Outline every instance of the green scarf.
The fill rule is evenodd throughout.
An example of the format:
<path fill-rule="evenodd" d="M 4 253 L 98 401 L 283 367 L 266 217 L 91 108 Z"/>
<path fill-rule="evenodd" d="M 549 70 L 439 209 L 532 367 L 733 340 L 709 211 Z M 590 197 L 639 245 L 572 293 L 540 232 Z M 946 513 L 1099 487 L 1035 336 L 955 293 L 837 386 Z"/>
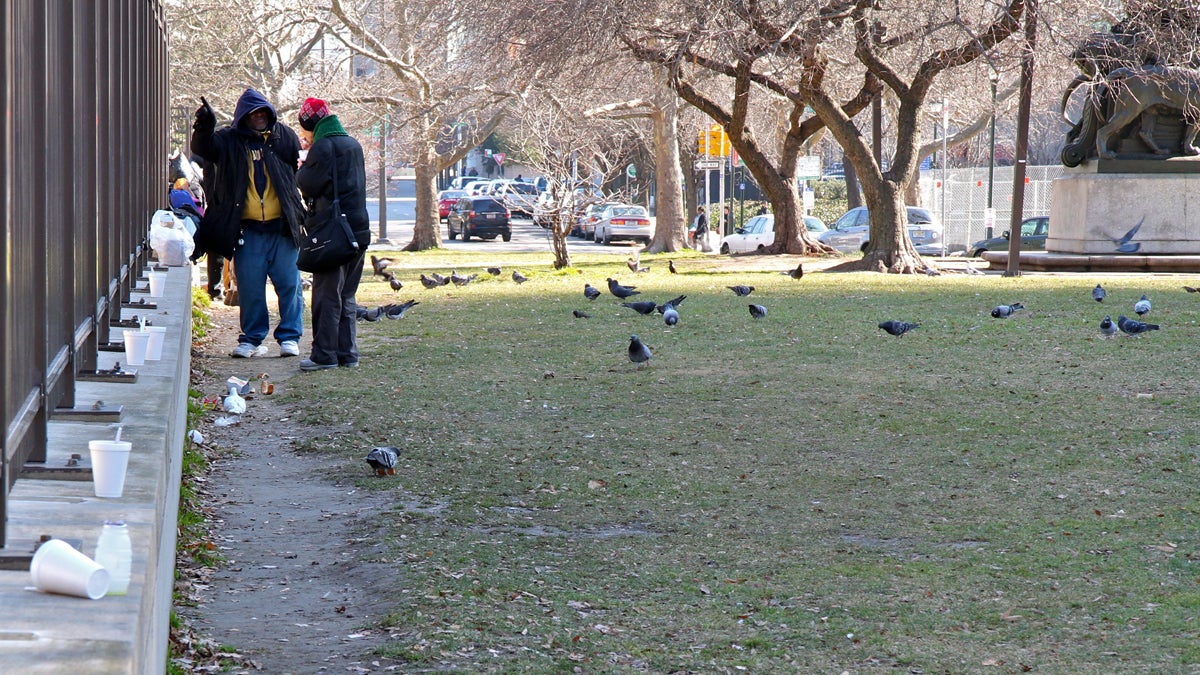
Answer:
<path fill-rule="evenodd" d="M 313 143 L 328 136 L 348 136 L 348 135 L 337 116 L 332 114 L 320 119 L 315 126 L 313 134 Z"/>

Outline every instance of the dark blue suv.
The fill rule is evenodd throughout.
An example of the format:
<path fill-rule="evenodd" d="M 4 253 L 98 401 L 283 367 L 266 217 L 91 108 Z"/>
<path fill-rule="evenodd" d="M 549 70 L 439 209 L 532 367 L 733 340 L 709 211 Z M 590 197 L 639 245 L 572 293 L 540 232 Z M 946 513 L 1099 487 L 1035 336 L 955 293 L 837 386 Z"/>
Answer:
<path fill-rule="evenodd" d="M 506 242 L 511 241 L 510 211 L 501 200 L 490 197 L 467 197 L 459 200 L 449 212 L 447 218 L 449 237 L 452 240 L 461 235 L 463 241 L 467 241 L 473 236 L 489 241 L 499 236 Z"/>

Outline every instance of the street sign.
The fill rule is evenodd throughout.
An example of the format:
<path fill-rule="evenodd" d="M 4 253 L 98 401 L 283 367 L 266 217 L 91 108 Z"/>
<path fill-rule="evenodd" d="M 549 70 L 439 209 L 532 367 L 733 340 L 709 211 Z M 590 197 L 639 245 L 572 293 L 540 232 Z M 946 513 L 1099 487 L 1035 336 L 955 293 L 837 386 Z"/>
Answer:
<path fill-rule="evenodd" d="M 821 162 L 820 156 L 800 156 L 797 162 L 797 180 L 815 180 L 820 179 L 822 175 Z"/>
<path fill-rule="evenodd" d="M 492 157 L 497 164 L 502 166 L 504 161 L 506 157 L 506 154 L 497 152 L 498 153 L 493 153 Z"/>
<path fill-rule="evenodd" d="M 717 170 L 721 168 L 722 160 L 718 159 L 702 159 L 696 161 L 694 166 L 696 171 L 713 170 Z"/>
<path fill-rule="evenodd" d="M 636 167 L 634 163 L 629 163 L 626 168 L 626 174 L 628 178 L 632 179 L 636 178 L 637 174 Z"/>

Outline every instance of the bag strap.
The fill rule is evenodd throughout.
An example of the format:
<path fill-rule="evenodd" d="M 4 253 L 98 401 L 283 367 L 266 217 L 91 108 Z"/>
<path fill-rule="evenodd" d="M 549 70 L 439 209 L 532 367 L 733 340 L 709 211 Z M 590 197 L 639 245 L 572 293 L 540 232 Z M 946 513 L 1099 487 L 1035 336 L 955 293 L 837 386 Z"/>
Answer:
<path fill-rule="evenodd" d="M 347 238 L 350 242 L 355 250 L 359 250 L 359 245 L 356 238 L 348 225 L 348 221 L 345 217 L 341 217 L 340 202 L 340 197 L 338 189 L 336 149 L 331 145 L 331 156 L 334 197 L 331 206 L 335 218 L 340 224 Z"/>

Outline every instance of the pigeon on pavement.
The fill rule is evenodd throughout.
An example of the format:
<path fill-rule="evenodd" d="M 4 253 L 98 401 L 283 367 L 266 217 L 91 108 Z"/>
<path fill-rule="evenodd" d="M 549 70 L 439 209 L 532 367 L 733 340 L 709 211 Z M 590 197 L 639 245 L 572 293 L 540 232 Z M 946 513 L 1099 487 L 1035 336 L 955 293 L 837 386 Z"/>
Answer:
<path fill-rule="evenodd" d="M 652 358 L 652 354 L 649 348 L 645 344 L 641 342 L 636 334 L 631 336 L 630 342 L 628 348 L 628 353 L 630 361 L 637 364 L 639 369 Z"/>
<path fill-rule="evenodd" d="M 622 302 L 622 306 L 633 309 L 639 313 L 639 314 L 646 315 L 653 313 L 656 307 L 656 303 L 651 300 L 646 301 L 636 302 Z"/>
<path fill-rule="evenodd" d="M 1103 302 L 1106 296 L 1106 292 L 1104 288 L 1098 283 L 1092 291 L 1092 298 L 1097 302 Z"/>
<path fill-rule="evenodd" d="M 529 279 L 518 271 L 514 270 L 511 276 L 512 280 L 519 285 L 523 283 Z"/>
<path fill-rule="evenodd" d="M 679 319 L 679 314 L 674 305 L 669 303 L 665 305 L 662 313 L 665 325 L 669 326 L 673 326 L 677 324 Z"/>
<path fill-rule="evenodd" d="M 224 410 L 231 414 L 240 415 L 246 413 L 246 401 L 238 393 L 238 387 L 231 384 L 228 388 L 229 394 L 224 398 L 223 403 Z"/>
<path fill-rule="evenodd" d="M 898 337 L 920 326 L 920 324 L 892 320 L 879 323 L 878 327 L 891 335 Z"/>
<path fill-rule="evenodd" d="M 579 310 L 573 310 L 573 316 L 576 318 L 590 318 L 591 315 Z"/>
<path fill-rule="evenodd" d="M 677 307 L 686 299 L 687 295 L 680 295 L 656 307 L 656 309 L 660 314 L 665 313 L 665 310 L 668 306 Z"/>
<path fill-rule="evenodd" d="M 619 298 L 624 299 L 640 293 L 640 291 L 637 291 L 635 286 L 623 286 L 616 280 L 612 278 L 607 278 L 608 288 L 613 295 Z"/>
<path fill-rule="evenodd" d="M 748 304 L 749 312 L 753 319 L 760 319 L 765 317 L 767 313 L 767 309 L 765 306 L 758 304 Z"/>
<path fill-rule="evenodd" d="M 1111 319 L 1110 315 L 1105 315 L 1099 325 L 1101 334 L 1105 337 L 1113 337 L 1118 332 L 1119 328 Z"/>
<path fill-rule="evenodd" d="M 1159 330 L 1161 327 L 1157 324 L 1146 323 L 1125 317 L 1124 315 L 1120 315 L 1117 322 L 1119 330 L 1129 335 L 1135 335 L 1154 330 Z"/>
<path fill-rule="evenodd" d="M 735 285 L 726 287 L 740 297 L 744 297 L 750 295 L 755 290 L 755 286 L 739 285 Z"/>
<path fill-rule="evenodd" d="M 395 475 L 398 462 L 399 449 L 391 446 L 373 448 L 367 455 L 365 459 L 370 466 L 375 470 L 376 475 L 380 476 L 389 475 Z"/>
<path fill-rule="evenodd" d="M 593 301 L 600 296 L 601 292 L 596 288 L 590 285 L 590 283 L 585 283 L 585 286 L 583 292 L 585 296 L 588 300 Z"/>
<path fill-rule="evenodd" d="M 1146 294 L 1143 294 L 1139 300 L 1134 305 L 1134 311 L 1140 318 L 1151 311 L 1151 303 Z"/>
<path fill-rule="evenodd" d="M 991 310 L 991 316 L 994 318 L 1008 318 L 1017 311 L 1024 308 L 1022 303 L 1012 303 L 1008 305 L 998 305 Z"/>

